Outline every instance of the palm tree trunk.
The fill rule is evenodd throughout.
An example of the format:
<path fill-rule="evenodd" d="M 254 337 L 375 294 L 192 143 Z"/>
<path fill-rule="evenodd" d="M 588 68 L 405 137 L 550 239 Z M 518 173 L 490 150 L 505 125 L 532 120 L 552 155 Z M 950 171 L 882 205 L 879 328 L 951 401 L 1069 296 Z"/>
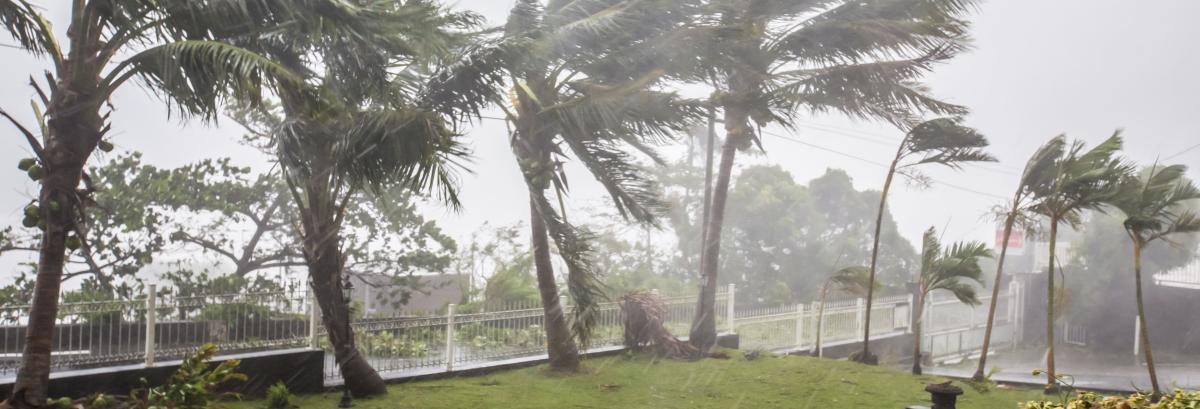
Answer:
<path fill-rule="evenodd" d="M 47 112 L 49 134 L 43 152 L 45 174 L 40 181 L 39 214 L 43 229 L 33 296 L 20 369 L 17 374 L 11 398 L 18 398 L 9 403 L 17 407 L 40 407 L 46 402 L 51 362 L 51 351 L 66 253 L 66 239 L 74 224 L 81 207 L 76 192 L 82 178 L 84 165 L 100 140 L 103 121 L 98 113 L 98 105 L 89 102 L 92 88 L 74 86 L 70 81 L 59 85 L 64 90 L 54 95 Z"/>
<path fill-rule="evenodd" d="M 353 396 L 362 397 L 386 394 L 387 390 L 383 380 L 356 348 L 353 331 L 349 327 L 351 312 L 342 290 L 342 278 L 344 273 L 345 257 L 342 252 L 336 206 L 326 179 L 314 176 L 307 184 L 308 204 L 302 210 L 302 219 L 304 254 L 317 302 L 322 312 L 322 323 L 325 327 L 344 381 Z"/>
<path fill-rule="evenodd" d="M 700 271 L 704 271 L 704 258 L 703 254 L 706 248 L 707 230 L 710 217 L 712 190 L 713 169 L 715 146 L 716 125 L 714 108 L 710 108 L 706 149 L 704 189 L 703 194 L 702 217 L 699 222 L 701 227 L 699 267 Z"/>
<path fill-rule="evenodd" d="M 1056 393 L 1059 389 L 1056 376 L 1055 365 L 1055 332 L 1054 328 L 1055 314 L 1055 257 L 1057 237 L 1057 232 L 1059 220 L 1056 216 L 1051 218 L 1049 251 L 1048 270 L 1047 323 L 1047 338 L 1046 342 L 1047 346 L 1047 355 L 1046 359 L 1047 369 L 1047 384 L 1044 390 L 1048 393 Z"/>
<path fill-rule="evenodd" d="M 1009 239 L 1016 219 L 1017 211 L 1014 205 L 1014 210 L 1010 211 L 1005 220 L 1001 251 L 998 260 L 998 264 L 993 286 L 992 297 L 989 304 L 989 309 L 982 346 L 981 353 L 976 371 L 971 379 L 977 382 L 983 381 L 986 378 L 985 369 L 994 324 L 1004 265 L 1007 251 L 1009 244 Z"/>
<path fill-rule="evenodd" d="M 718 281 L 718 266 L 721 235 L 728 192 L 734 160 L 739 146 L 750 138 L 750 130 L 746 124 L 747 113 L 739 107 L 726 107 L 726 123 L 727 137 L 722 149 L 722 155 L 712 196 L 711 210 L 707 224 L 701 263 L 702 269 L 702 286 L 689 336 L 689 343 L 702 352 L 708 351 L 716 342 L 715 310 Z"/>
<path fill-rule="evenodd" d="M 1149 333 L 1143 298 L 1141 261 L 1142 257 L 1142 245 L 1139 240 L 1134 239 L 1135 282 L 1137 308 L 1138 316 L 1141 322 L 1139 335 L 1144 349 L 1144 355 L 1154 395 L 1158 396 L 1162 395 L 1158 380 L 1150 341 Z"/>
<path fill-rule="evenodd" d="M 914 337 L 913 362 L 911 373 L 915 375 L 922 375 L 922 370 L 921 362 L 922 358 L 921 350 L 922 332 L 922 319 L 925 301 L 925 295 L 924 291 L 919 291 L 913 307 L 913 333 Z"/>
<path fill-rule="evenodd" d="M 548 355 L 550 368 L 555 371 L 577 371 L 579 367 L 579 356 L 578 349 L 568 327 L 564 311 L 560 302 L 558 289 L 552 265 L 547 228 L 538 210 L 531 198 L 531 216 L 530 220 L 535 270 L 538 287 L 543 306 Z"/>
<path fill-rule="evenodd" d="M 876 278 L 877 262 L 881 237 L 882 220 L 886 207 L 887 198 L 893 181 L 897 165 L 901 157 L 901 153 L 905 143 L 901 142 L 901 148 L 890 166 L 881 195 L 875 226 L 869 274 L 864 320 L 863 347 L 857 362 L 874 364 L 878 361 L 872 356 L 869 350 L 870 336 L 871 313 L 873 305 L 873 297 Z"/>
<path fill-rule="evenodd" d="M 821 293 L 816 326 L 816 330 L 813 355 L 819 358 L 823 357 L 822 344 L 823 321 L 826 307 L 827 294 L 829 290 L 830 282 L 827 280 L 822 289 Z"/>

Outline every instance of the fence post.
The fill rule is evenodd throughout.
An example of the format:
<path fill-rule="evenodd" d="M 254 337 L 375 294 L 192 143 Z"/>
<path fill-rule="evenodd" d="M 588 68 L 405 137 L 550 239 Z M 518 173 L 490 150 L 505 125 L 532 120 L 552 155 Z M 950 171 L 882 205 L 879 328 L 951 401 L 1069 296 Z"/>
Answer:
<path fill-rule="evenodd" d="M 446 323 L 446 338 L 445 347 L 446 371 L 449 372 L 453 370 L 454 354 L 454 338 L 455 326 L 454 321 L 456 304 L 449 304 L 447 308 Z"/>
<path fill-rule="evenodd" d="M 156 341 L 155 335 L 156 321 L 156 301 L 157 296 L 156 291 L 156 284 L 149 284 L 145 307 L 146 307 L 145 348 L 145 365 L 148 367 L 153 366 L 155 361 Z"/>
<path fill-rule="evenodd" d="M 801 303 L 796 305 L 797 318 L 795 324 L 795 345 L 798 350 L 803 346 L 804 332 L 805 305 Z"/>
<path fill-rule="evenodd" d="M 1135 325 L 1133 349 L 1133 353 L 1135 357 L 1140 356 L 1140 339 L 1141 325 L 1140 316 L 1135 316 Z"/>
<path fill-rule="evenodd" d="M 907 296 L 908 309 L 907 310 L 907 321 L 908 325 L 905 331 L 906 334 L 912 334 L 915 322 L 914 321 L 914 314 L 916 306 L 915 303 L 915 295 L 910 292 Z"/>
<path fill-rule="evenodd" d="M 314 349 L 319 349 L 318 328 L 318 316 L 319 310 L 315 298 L 315 294 L 311 286 L 307 291 L 306 295 L 308 307 L 309 325 L 308 330 L 309 340 L 309 348 Z"/>
<path fill-rule="evenodd" d="M 729 333 L 736 333 L 735 318 L 735 293 L 736 289 L 735 284 L 730 283 L 727 288 L 727 324 Z"/>
<path fill-rule="evenodd" d="M 855 333 L 857 334 L 863 332 L 864 322 L 865 317 L 864 313 L 865 309 L 865 300 L 862 298 L 856 298 L 856 327 Z"/>

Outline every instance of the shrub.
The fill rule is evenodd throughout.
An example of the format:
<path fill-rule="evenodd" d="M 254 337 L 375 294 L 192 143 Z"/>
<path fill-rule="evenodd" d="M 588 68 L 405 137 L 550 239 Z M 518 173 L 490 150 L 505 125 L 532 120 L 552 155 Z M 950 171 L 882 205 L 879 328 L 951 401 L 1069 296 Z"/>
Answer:
<path fill-rule="evenodd" d="M 211 402 L 226 397 L 237 397 L 237 394 L 216 392 L 220 386 L 231 381 L 245 381 L 248 377 L 235 371 L 241 361 L 235 360 L 227 360 L 213 367 L 209 364 L 218 349 L 212 344 L 201 345 L 193 354 L 186 357 L 180 367 L 165 384 L 155 387 L 134 391 L 132 398 L 135 408 L 154 409 L 202 409 L 208 407 Z"/>
<path fill-rule="evenodd" d="M 1200 392 L 1191 392 L 1177 391 L 1172 394 L 1166 395 L 1158 403 L 1152 403 L 1150 395 L 1136 393 L 1127 397 L 1119 397 L 1115 396 L 1105 397 L 1089 392 L 1081 392 L 1078 397 L 1061 402 L 1037 401 L 1026 402 L 1022 407 L 1026 409 L 1183 409 L 1200 407 Z"/>
<path fill-rule="evenodd" d="M 278 382 L 268 388 L 266 397 L 267 409 L 292 409 L 297 407 L 293 402 L 293 395 L 288 389 L 286 385 L 282 382 Z"/>

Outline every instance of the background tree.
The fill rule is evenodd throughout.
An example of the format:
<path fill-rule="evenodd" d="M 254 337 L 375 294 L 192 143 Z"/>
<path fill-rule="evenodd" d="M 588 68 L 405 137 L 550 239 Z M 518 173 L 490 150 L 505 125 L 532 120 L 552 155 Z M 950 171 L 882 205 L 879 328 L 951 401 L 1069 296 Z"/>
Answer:
<path fill-rule="evenodd" d="M 511 129 L 510 144 L 530 194 L 531 232 L 534 267 L 544 310 L 550 366 L 553 370 L 574 371 L 579 367 L 578 344 L 586 346 L 591 327 L 596 323 L 597 307 L 604 294 L 593 264 L 592 234 L 567 222 L 563 209 L 556 210 L 547 195 L 552 189 L 560 200 L 569 187 L 562 166 L 570 154 L 606 189 L 621 216 L 650 224 L 663 207 L 653 181 L 644 177 L 636 162 L 638 152 L 656 162 L 662 162 L 651 146 L 687 129 L 687 120 L 698 112 L 695 105 L 657 87 L 662 76 L 655 56 L 634 51 L 640 43 L 669 31 L 683 22 L 689 2 L 669 0 L 630 2 L 615 0 L 591 0 L 543 5 L 537 0 L 518 0 L 512 9 L 498 45 L 483 49 L 436 80 L 432 100 L 461 116 L 477 116 L 482 107 L 493 103 L 502 109 Z M 570 326 L 559 300 L 550 249 L 552 239 L 567 270 L 567 286 L 575 307 Z M 476 104 L 460 110 L 448 107 L 463 100 Z"/>
<path fill-rule="evenodd" d="M 825 314 L 827 298 L 830 293 L 836 291 L 862 297 L 866 296 L 868 286 L 872 285 L 869 279 L 869 268 L 862 266 L 844 267 L 836 271 L 825 280 L 821 287 L 819 295 L 819 306 L 816 325 L 816 332 L 813 355 L 819 357 L 823 356 L 822 338 L 823 334 L 823 322 Z"/>
<path fill-rule="evenodd" d="M 1066 146 L 1064 137 L 1064 148 L 1054 160 L 1054 165 L 1046 170 L 1046 174 L 1037 177 L 1043 181 L 1032 186 L 1035 199 L 1034 212 L 1049 218 L 1049 262 L 1047 274 L 1048 291 L 1047 298 L 1047 381 L 1046 390 L 1051 393 L 1059 388 L 1056 379 L 1054 345 L 1055 298 L 1056 252 L 1059 224 L 1064 223 L 1076 228 L 1082 222 L 1081 213 L 1086 210 L 1098 210 L 1111 203 L 1119 194 L 1122 179 L 1130 172 L 1131 167 L 1115 156 L 1123 145 L 1119 130 L 1104 142 L 1085 152 L 1083 141 L 1076 141 Z"/>
<path fill-rule="evenodd" d="M 0 20 L 8 33 L 24 51 L 49 59 L 53 65 L 42 82 L 29 79 L 38 96 L 33 102 L 37 125 L 31 129 L 18 123 L 9 113 L 0 111 L 23 134 L 36 158 L 26 172 L 41 185 L 35 222 L 43 231 L 27 338 L 11 404 L 24 408 L 44 404 L 49 373 L 51 342 L 69 233 L 86 236 L 85 209 L 96 186 L 85 177 L 84 167 L 95 149 L 112 145 L 105 139 L 111 127 L 103 110 L 113 93 L 134 78 L 140 78 L 147 87 L 166 99 L 168 105 L 180 114 L 214 120 L 222 100 L 231 97 L 254 102 L 266 86 L 295 82 L 295 77 L 282 67 L 254 53 L 212 39 L 223 27 L 246 22 L 230 12 L 217 17 L 207 5 L 182 0 L 138 1 L 71 0 L 66 42 L 59 41 L 47 18 L 26 0 L 0 1 Z"/>
<path fill-rule="evenodd" d="M 1054 166 L 1054 162 L 1061 154 L 1065 146 L 1065 138 L 1055 138 L 1038 149 L 1031 157 L 1026 165 L 1012 199 L 1007 205 L 999 205 L 993 209 L 993 213 L 1003 226 L 1003 235 L 1000 254 L 998 258 L 985 330 L 980 357 L 976 371 L 972 377 L 974 381 L 980 382 L 986 379 L 985 370 L 1003 274 L 1004 265 L 1011 236 L 1015 228 L 1019 228 L 1028 240 L 1038 231 L 1041 221 L 1033 215 L 1034 195 L 1035 186 L 1046 183 L 1046 178 L 1053 173 L 1048 171 Z"/>
<path fill-rule="evenodd" d="M 722 112 L 726 136 L 713 189 L 710 217 L 706 221 L 701 279 L 702 285 L 689 342 L 705 352 L 716 342 L 715 307 L 719 258 L 727 198 L 736 153 L 762 141 L 755 129 L 777 124 L 790 128 L 802 111 L 843 113 L 856 118 L 883 119 L 898 125 L 907 124 L 915 111 L 926 111 L 939 115 L 964 113 L 964 108 L 935 99 L 916 81 L 938 63 L 947 60 L 963 49 L 968 23 L 960 17 L 975 2 L 967 0 L 831 1 L 710 0 L 694 22 L 656 52 L 679 64 L 678 75 L 691 82 L 710 84 L 715 90 L 709 102 Z"/>
<path fill-rule="evenodd" d="M 1126 177 L 1115 205 L 1127 216 L 1123 224 L 1132 244 L 1137 314 L 1141 322 L 1139 334 L 1154 395 L 1161 395 L 1151 345 L 1143 295 L 1142 255 L 1145 248 L 1156 240 L 1169 241 L 1168 237 L 1178 234 L 1200 232 L 1200 216 L 1188 206 L 1188 202 L 1200 199 L 1200 189 L 1185 177 L 1187 166 L 1177 165 L 1160 167 L 1156 164 L 1136 175 Z"/>
<path fill-rule="evenodd" d="M 983 242 L 956 243 L 943 250 L 935 229 L 931 228 L 923 235 L 923 243 L 921 269 L 918 279 L 913 314 L 914 351 L 912 373 L 918 375 L 922 373 L 921 335 L 922 317 L 928 296 L 935 290 L 946 290 L 964 304 L 972 306 L 979 304 L 976 294 L 975 284 L 981 284 L 982 269 L 979 265 L 980 259 L 992 257 L 992 253 Z"/>
<path fill-rule="evenodd" d="M 907 132 L 902 140 L 895 156 L 889 167 L 880 198 L 870 265 L 869 280 L 875 282 L 876 263 L 879 252 L 879 240 L 883 214 L 894 177 L 899 174 L 918 184 L 925 185 L 929 183 L 928 177 L 920 173 L 916 167 L 927 164 L 936 164 L 960 171 L 964 163 L 997 161 L 982 149 L 989 145 L 987 139 L 975 130 L 961 125 L 961 118 L 939 118 L 920 123 Z M 861 362 L 874 364 L 878 361 L 869 351 L 871 314 L 867 313 L 864 318 L 863 348 L 858 356 Z M 874 294 L 873 287 L 869 287 L 866 299 L 866 311 L 872 311 Z"/>

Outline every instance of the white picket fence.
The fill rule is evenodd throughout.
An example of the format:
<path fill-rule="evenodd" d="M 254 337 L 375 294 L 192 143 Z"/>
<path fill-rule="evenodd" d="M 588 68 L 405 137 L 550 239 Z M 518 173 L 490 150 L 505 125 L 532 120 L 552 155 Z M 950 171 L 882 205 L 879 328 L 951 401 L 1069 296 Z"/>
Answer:
<path fill-rule="evenodd" d="M 215 343 L 223 353 L 309 347 L 330 350 L 311 293 L 282 292 L 254 294 L 231 294 L 190 297 L 147 296 L 137 300 L 61 304 L 51 367 L 57 371 L 177 359 L 203 343 Z M 546 353 L 543 310 L 536 305 L 486 306 L 466 313 L 453 305 L 437 315 L 357 319 L 352 325 L 358 346 L 374 368 L 387 375 L 441 372 L 536 358 Z M 818 329 L 819 302 L 768 307 L 735 302 L 735 288 L 731 285 L 717 292 L 718 331 L 739 333 L 742 348 L 781 351 L 812 350 L 819 330 L 824 347 L 860 342 L 865 318 L 865 302 L 861 299 L 829 301 Z M 988 300 L 973 308 L 948 298 L 933 297 L 926 309 L 923 349 L 939 361 L 967 356 L 979 349 Z M 15 375 L 23 344 L 29 306 L 0 306 L 0 378 Z M 872 338 L 883 339 L 910 333 L 913 307 L 911 295 L 878 298 L 872 307 Z M 595 350 L 618 348 L 622 342 L 622 319 L 617 303 L 602 304 L 599 321 L 589 346 Z M 667 297 L 667 326 L 676 336 L 687 336 L 695 310 L 696 296 Z M 1002 296 L 993 345 L 1013 343 L 1019 312 L 1012 301 L 1017 294 L 1015 287 Z M 329 351 L 325 372 L 326 381 L 337 382 L 341 376 Z"/>

